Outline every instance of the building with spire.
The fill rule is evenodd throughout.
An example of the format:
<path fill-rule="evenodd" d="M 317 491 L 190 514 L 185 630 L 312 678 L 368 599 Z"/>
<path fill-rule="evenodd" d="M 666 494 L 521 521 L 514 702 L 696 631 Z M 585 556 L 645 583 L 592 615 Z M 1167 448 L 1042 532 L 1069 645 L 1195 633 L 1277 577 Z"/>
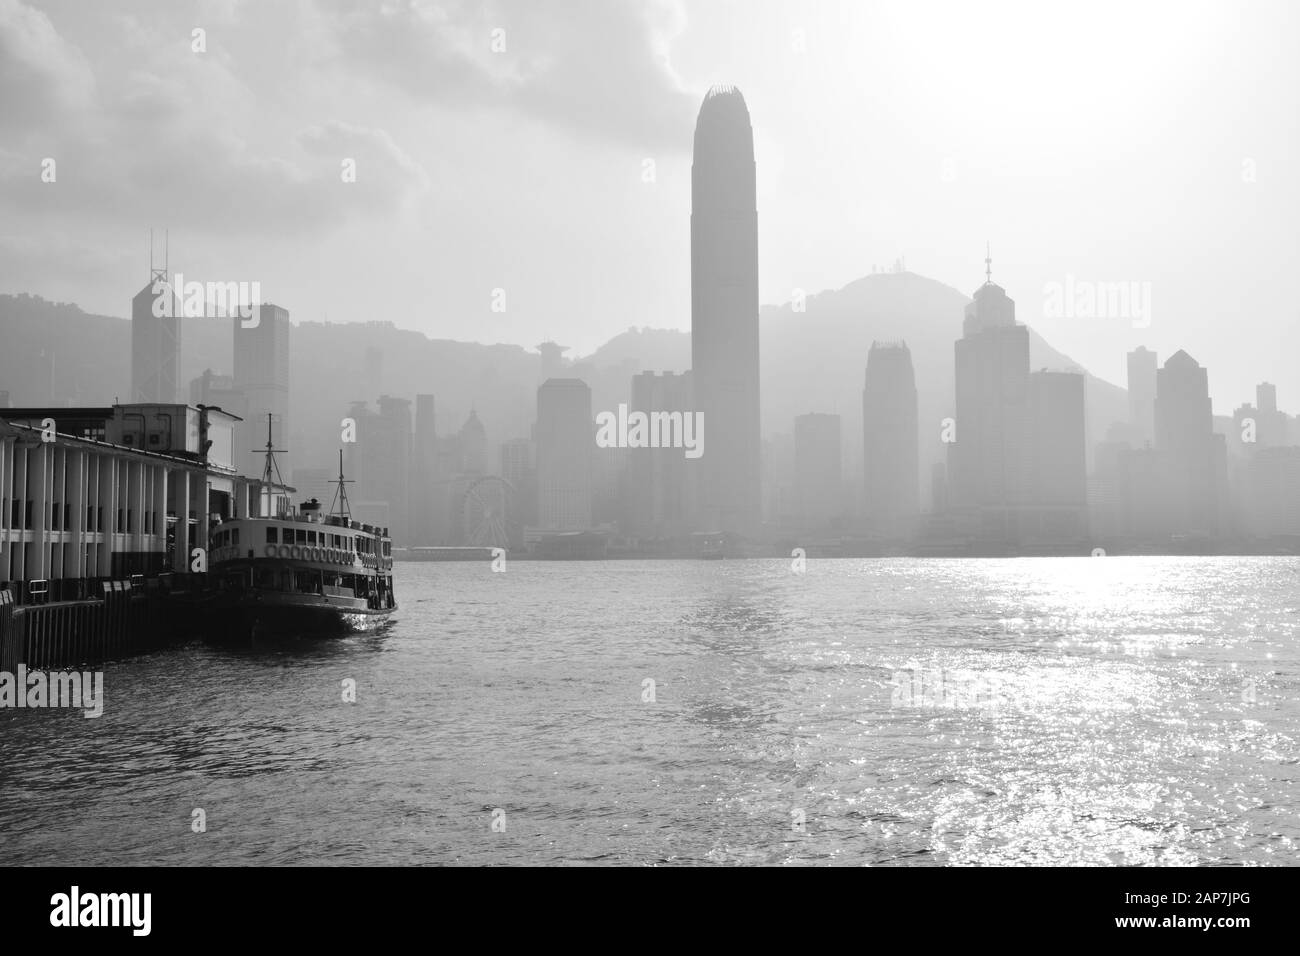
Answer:
<path fill-rule="evenodd" d="M 991 279 L 991 253 L 986 252 L 986 279 L 965 309 L 962 338 L 955 343 L 956 401 L 956 440 L 948 445 L 951 505 L 962 513 L 965 533 L 981 547 L 999 551 L 1076 550 L 1086 547 L 1088 530 L 1084 375 L 1076 371 L 1030 371 L 1028 328 L 1015 321 L 1015 302 Z"/>
<path fill-rule="evenodd" d="M 168 257 L 166 250 L 161 268 L 154 265 L 151 235 L 149 283 L 136 294 L 132 301 L 131 338 L 131 402 L 172 404 L 181 397 L 181 312 L 180 303 L 170 285 Z M 155 308 L 156 301 L 163 296 L 172 296 L 171 308 Z"/>
<path fill-rule="evenodd" d="M 957 508 L 970 509 L 975 520 L 973 532 L 979 538 L 1007 542 L 1019 540 L 1018 514 L 1026 499 L 1028 473 L 1029 329 L 1015 321 L 1015 303 L 991 278 L 991 254 L 986 256 L 986 282 L 976 290 L 965 310 L 962 338 L 955 343 L 955 366 L 956 440 L 948 445 L 952 504 Z"/>

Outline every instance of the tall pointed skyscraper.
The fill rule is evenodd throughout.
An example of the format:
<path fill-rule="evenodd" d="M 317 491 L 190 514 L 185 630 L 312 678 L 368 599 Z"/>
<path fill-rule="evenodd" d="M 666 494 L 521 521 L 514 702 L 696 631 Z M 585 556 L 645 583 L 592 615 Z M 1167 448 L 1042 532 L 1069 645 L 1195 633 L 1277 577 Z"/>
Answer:
<path fill-rule="evenodd" d="M 174 403 L 182 399 L 180 388 L 181 304 L 168 284 L 171 280 L 166 255 L 161 269 L 154 264 L 151 233 L 150 262 L 150 282 L 133 297 L 131 329 L 131 403 Z M 154 309 L 156 301 L 163 295 L 171 297 L 171 307 Z"/>
<path fill-rule="evenodd" d="M 756 191 L 752 127 L 744 98 L 735 87 L 713 87 L 702 102 L 695 131 L 692 174 L 691 254 L 692 258 L 692 367 L 696 410 L 703 414 L 704 453 L 697 463 L 698 530 L 746 532 L 756 531 L 761 519 L 758 274 Z"/>

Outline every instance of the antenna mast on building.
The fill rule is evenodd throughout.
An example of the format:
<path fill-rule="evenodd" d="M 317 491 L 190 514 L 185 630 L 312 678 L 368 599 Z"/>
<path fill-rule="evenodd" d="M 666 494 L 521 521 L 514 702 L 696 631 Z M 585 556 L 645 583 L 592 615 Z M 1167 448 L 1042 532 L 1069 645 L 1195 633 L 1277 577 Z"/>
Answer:
<path fill-rule="evenodd" d="M 161 269 L 155 265 L 154 232 L 151 227 L 150 234 L 150 269 L 151 283 L 156 284 L 160 282 L 164 283 L 168 282 L 169 266 L 169 229 L 165 231 L 164 261 Z"/>

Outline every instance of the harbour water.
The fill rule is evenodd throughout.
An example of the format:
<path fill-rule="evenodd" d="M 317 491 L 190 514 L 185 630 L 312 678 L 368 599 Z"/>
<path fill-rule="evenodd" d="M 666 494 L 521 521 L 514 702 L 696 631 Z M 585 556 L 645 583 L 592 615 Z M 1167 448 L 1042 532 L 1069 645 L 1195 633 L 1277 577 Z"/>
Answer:
<path fill-rule="evenodd" d="M 201 644 L 106 664 L 104 716 L 86 720 L 79 711 L 0 710 L 0 851 L 8 864 L 984 864 L 1295 865 L 1300 834 L 1300 558 L 1106 558 L 994 560 L 809 560 L 803 574 L 786 561 L 509 562 L 503 574 L 486 562 L 397 564 L 398 619 L 381 633 L 340 639 L 229 647 Z"/>

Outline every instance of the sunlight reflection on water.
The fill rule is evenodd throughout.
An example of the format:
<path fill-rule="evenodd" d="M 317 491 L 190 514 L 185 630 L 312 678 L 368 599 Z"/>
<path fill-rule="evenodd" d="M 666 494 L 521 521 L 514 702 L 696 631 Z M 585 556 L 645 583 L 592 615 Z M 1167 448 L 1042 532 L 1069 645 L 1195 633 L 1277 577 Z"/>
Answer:
<path fill-rule="evenodd" d="M 1300 561 L 1281 558 L 1109 558 L 1096 559 L 808 561 L 807 574 L 793 575 L 788 561 L 512 563 L 504 575 L 478 564 L 398 564 L 399 621 L 384 635 L 256 648 L 198 646 L 110 665 L 102 719 L 64 713 L 0 712 L 0 836 L 10 863 L 438 863 L 1235 864 L 1295 864 L 1297 769 L 1297 625 L 1300 621 Z M 206 809 L 208 833 L 190 832 L 192 808 Z M 343 679 L 357 681 L 357 703 L 340 701 Z M 505 810 L 505 832 L 490 828 L 495 808 Z"/>

